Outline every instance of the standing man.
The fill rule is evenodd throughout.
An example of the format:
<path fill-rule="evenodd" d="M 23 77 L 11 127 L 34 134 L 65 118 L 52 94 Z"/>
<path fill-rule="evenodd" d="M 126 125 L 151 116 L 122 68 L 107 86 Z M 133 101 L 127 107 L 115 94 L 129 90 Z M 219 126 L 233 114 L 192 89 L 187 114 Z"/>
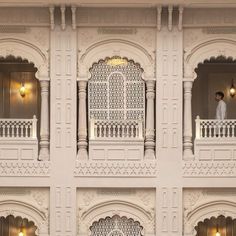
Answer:
<path fill-rule="evenodd" d="M 227 108 L 226 104 L 223 100 L 224 96 L 224 93 L 220 91 L 219 91 L 215 93 L 215 99 L 218 103 L 216 110 L 216 119 L 219 120 L 223 120 L 227 118 Z"/>

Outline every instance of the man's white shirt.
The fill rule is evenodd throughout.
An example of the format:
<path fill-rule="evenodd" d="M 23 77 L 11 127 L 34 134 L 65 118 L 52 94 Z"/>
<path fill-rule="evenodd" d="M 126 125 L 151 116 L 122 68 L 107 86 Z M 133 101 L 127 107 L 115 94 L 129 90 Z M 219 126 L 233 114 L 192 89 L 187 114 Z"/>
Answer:
<path fill-rule="evenodd" d="M 216 110 L 216 119 L 221 120 L 226 119 L 227 117 L 227 108 L 226 103 L 222 100 L 221 99 L 218 103 Z"/>

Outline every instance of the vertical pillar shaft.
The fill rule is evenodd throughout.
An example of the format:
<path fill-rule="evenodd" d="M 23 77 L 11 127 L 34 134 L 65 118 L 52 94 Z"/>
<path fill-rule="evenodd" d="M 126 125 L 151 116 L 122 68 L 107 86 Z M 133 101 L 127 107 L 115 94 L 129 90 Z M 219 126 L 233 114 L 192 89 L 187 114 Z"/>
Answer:
<path fill-rule="evenodd" d="M 87 160 L 88 158 L 88 153 L 87 148 L 88 144 L 87 139 L 87 118 L 86 99 L 86 93 L 87 81 L 83 81 L 78 81 L 78 91 L 79 103 L 78 130 L 78 159 L 83 160 Z"/>
<path fill-rule="evenodd" d="M 193 148 L 192 139 L 192 103 L 191 105 L 192 99 L 192 89 L 193 81 L 184 81 L 184 145 L 183 143 L 184 149 L 184 159 L 192 159 L 193 157 L 193 153 L 192 146 Z"/>
<path fill-rule="evenodd" d="M 41 110 L 40 129 L 40 145 L 39 160 L 49 160 L 49 80 L 40 80 L 41 94 Z"/>
<path fill-rule="evenodd" d="M 154 104 L 155 94 L 155 81 L 153 80 L 147 80 L 146 83 L 146 97 L 147 101 L 146 118 L 146 124 L 145 143 L 145 159 L 155 159 L 155 124 L 154 120 L 155 116 L 154 114 L 154 110 L 155 102 Z"/>

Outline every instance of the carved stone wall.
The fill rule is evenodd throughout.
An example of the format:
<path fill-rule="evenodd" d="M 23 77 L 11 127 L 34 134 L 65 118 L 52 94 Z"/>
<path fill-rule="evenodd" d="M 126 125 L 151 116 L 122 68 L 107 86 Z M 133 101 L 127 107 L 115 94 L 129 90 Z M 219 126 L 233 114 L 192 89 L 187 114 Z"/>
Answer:
<path fill-rule="evenodd" d="M 236 197 L 236 189 L 234 188 L 229 189 L 225 188 L 224 189 L 220 188 L 214 188 L 202 189 L 196 188 L 198 189 L 185 189 L 183 193 L 184 222 L 184 236 L 191 236 L 196 235 L 194 228 L 200 221 L 204 221 L 204 219 L 209 219 L 214 216 L 215 217 L 222 215 L 226 217 L 231 217 L 234 219 L 236 216 Z"/>
<path fill-rule="evenodd" d="M 81 236 L 90 235 L 90 228 L 94 222 L 107 217 L 111 217 L 115 215 L 122 217 L 132 218 L 134 221 L 138 221 L 143 228 L 144 235 L 155 236 L 155 190 L 148 188 L 143 189 L 127 188 L 108 188 L 92 189 L 87 188 L 85 189 L 77 189 L 77 235 Z"/>
<path fill-rule="evenodd" d="M 36 234 L 42 236 L 49 236 L 49 190 L 46 188 L 5 188 L 1 187 L 0 190 L 0 215 L 5 217 L 9 215 L 17 216 L 21 216 L 22 218 L 26 218 L 30 221 L 33 221 L 37 227 Z"/>

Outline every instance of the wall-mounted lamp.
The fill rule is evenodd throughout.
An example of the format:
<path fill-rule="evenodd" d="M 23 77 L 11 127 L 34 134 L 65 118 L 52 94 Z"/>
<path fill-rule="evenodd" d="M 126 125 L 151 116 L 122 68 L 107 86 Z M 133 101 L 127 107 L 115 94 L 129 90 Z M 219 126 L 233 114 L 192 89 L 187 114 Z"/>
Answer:
<path fill-rule="evenodd" d="M 217 229 L 216 236 L 221 236 L 220 232 L 219 231 L 218 226 L 217 224 Z"/>
<path fill-rule="evenodd" d="M 233 99 L 234 95 L 235 97 L 236 91 L 234 84 L 234 80 L 232 78 L 232 82 L 231 87 L 229 91 L 230 93 L 230 95 Z"/>
<path fill-rule="evenodd" d="M 24 97 L 26 93 L 26 89 L 24 83 L 22 83 L 20 89 L 19 90 L 21 97 Z"/>

